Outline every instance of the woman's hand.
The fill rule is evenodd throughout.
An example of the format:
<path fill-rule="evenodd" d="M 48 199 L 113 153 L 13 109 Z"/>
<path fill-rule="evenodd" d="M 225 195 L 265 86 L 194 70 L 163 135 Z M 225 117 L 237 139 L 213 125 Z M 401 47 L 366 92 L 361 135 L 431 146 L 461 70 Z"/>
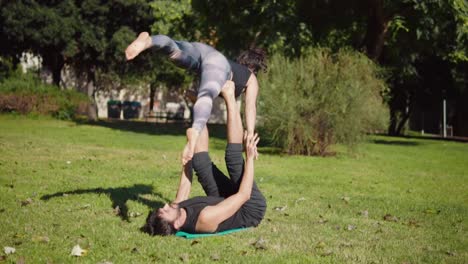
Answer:
<path fill-rule="evenodd" d="M 252 134 L 245 131 L 244 134 L 244 143 L 246 155 L 247 160 L 248 159 L 255 159 L 258 154 L 257 149 L 257 145 L 260 139 L 257 133 Z"/>
<path fill-rule="evenodd" d="M 258 160 L 258 155 L 259 157 L 258 150 L 259 149 L 256 149 L 254 157 L 255 160 Z M 254 132 L 248 132 L 247 131 L 248 135 L 253 136 L 254 136 Z"/>

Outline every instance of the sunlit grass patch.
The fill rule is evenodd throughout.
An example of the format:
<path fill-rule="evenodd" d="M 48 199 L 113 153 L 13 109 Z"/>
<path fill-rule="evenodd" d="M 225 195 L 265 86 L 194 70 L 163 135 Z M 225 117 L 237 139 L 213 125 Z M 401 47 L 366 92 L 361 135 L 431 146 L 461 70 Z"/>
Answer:
<path fill-rule="evenodd" d="M 285 156 L 266 147 L 256 164 L 256 181 L 267 199 L 268 208 L 264 221 L 256 228 L 225 236 L 191 240 L 172 237 L 151 237 L 139 231 L 149 210 L 174 198 L 179 178 L 180 152 L 185 142 L 183 134 L 161 133 L 158 127 L 149 124 L 145 129 L 141 123 L 136 131 L 101 125 L 79 124 L 45 118 L 27 118 L 8 115 L 0 117 L 0 246 L 16 248 L 16 252 L 10 255 L 0 254 L 10 264 L 22 259 L 27 263 L 68 263 L 78 261 L 93 263 L 108 261 L 115 263 L 189 262 L 204 263 L 215 261 L 237 263 L 461 263 L 467 260 L 468 196 L 468 144 L 451 142 L 371 136 L 357 153 L 348 153 L 339 146 L 337 156 L 324 158 L 319 157 Z M 223 169 L 223 139 L 215 136 L 211 140 L 213 160 Z M 80 257 L 70 256 L 72 249 L 77 244 L 88 252 Z M 193 195 L 203 195 L 200 185 L 194 180 Z"/>

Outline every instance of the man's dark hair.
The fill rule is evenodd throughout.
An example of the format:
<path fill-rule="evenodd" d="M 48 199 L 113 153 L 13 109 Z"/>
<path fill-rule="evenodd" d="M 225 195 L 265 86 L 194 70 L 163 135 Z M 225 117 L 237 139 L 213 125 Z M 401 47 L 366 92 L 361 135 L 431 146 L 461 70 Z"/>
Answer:
<path fill-rule="evenodd" d="M 266 53 L 263 49 L 259 48 L 251 48 L 251 49 L 244 51 L 237 57 L 237 61 L 238 63 L 246 66 L 256 74 L 261 70 L 265 72 L 266 72 L 267 68 L 267 57 Z"/>
<path fill-rule="evenodd" d="M 158 215 L 158 209 L 157 209 L 152 212 L 150 211 L 146 220 L 146 224 L 142 227 L 142 231 L 147 233 L 153 236 L 156 235 L 165 236 L 172 235 L 176 233 L 176 231 L 172 225 L 168 222 L 165 220 L 161 219 Z"/>

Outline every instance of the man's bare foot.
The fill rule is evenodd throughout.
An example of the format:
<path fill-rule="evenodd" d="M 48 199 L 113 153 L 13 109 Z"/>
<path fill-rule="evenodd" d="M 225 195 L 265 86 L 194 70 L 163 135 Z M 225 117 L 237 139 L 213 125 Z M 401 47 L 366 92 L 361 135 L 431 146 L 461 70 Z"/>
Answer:
<path fill-rule="evenodd" d="M 231 97 L 234 97 L 235 95 L 235 85 L 233 81 L 228 80 L 224 85 L 221 91 L 221 94 L 225 100 Z"/>
<path fill-rule="evenodd" d="M 195 145 L 196 142 L 198 138 L 198 133 L 195 129 L 191 128 L 190 128 L 186 130 L 187 142 L 182 154 L 182 164 L 184 165 L 192 159 L 194 153 Z"/>
<path fill-rule="evenodd" d="M 127 60 L 131 60 L 135 58 L 137 56 L 143 51 L 151 46 L 152 41 L 150 36 L 148 32 L 144 32 L 140 33 L 136 40 L 135 40 L 129 45 L 125 51 L 126 57 Z"/>

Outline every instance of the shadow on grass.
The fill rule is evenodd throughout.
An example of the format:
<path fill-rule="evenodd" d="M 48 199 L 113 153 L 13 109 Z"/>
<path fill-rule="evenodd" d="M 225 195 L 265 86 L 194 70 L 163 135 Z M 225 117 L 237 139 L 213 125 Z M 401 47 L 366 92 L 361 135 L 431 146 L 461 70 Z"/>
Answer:
<path fill-rule="evenodd" d="M 445 137 L 445 138 L 441 136 L 436 134 L 414 135 L 389 136 L 388 134 L 384 134 L 378 133 L 374 135 L 376 135 L 384 137 L 390 137 L 392 138 L 388 140 L 384 140 L 382 141 L 395 142 L 400 142 L 404 143 L 400 145 L 407 145 L 408 141 L 406 141 L 400 140 L 402 141 L 395 140 L 395 138 L 400 138 L 406 140 L 416 139 L 417 140 L 429 140 L 440 141 L 453 142 L 468 143 L 468 137 L 463 137 L 451 136 Z M 409 141 L 410 142 L 412 142 L 409 144 L 415 144 L 413 145 L 422 144 L 419 142 L 413 142 Z M 379 140 L 374 140 L 377 141 Z M 374 142 L 377 143 L 379 142 Z M 381 143 L 384 144 L 386 143 Z"/>
<path fill-rule="evenodd" d="M 373 140 L 373 143 L 378 144 L 390 145 L 407 146 L 417 146 L 421 144 L 419 143 L 414 141 L 410 141 L 394 140 Z"/>
<path fill-rule="evenodd" d="M 182 122 L 167 123 L 145 122 L 137 121 L 119 120 L 115 120 L 107 119 L 109 120 L 90 121 L 80 120 L 74 121 L 79 125 L 84 125 L 99 126 L 113 129 L 117 130 L 148 134 L 151 135 L 166 135 L 185 136 L 186 129 L 190 127 L 189 124 Z M 208 124 L 209 131 L 211 137 L 222 139 L 226 139 L 226 128 L 224 124 Z"/>
<path fill-rule="evenodd" d="M 153 187 L 150 185 L 136 184 L 130 187 L 105 188 L 83 189 L 76 190 L 64 192 L 59 192 L 52 194 L 42 196 L 41 199 L 46 201 L 56 197 L 62 197 L 70 195 L 76 195 L 93 193 L 101 195 L 101 194 L 108 195 L 112 202 L 112 208 L 116 210 L 116 214 L 124 221 L 129 221 L 128 208 L 126 204 L 128 200 L 135 201 L 143 204 L 152 209 L 163 206 L 165 202 L 171 202 L 166 198 L 159 193 L 153 191 Z M 151 194 L 159 197 L 164 202 L 149 200 L 140 196 L 144 194 Z M 116 209 L 118 205 L 118 210 Z"/>

